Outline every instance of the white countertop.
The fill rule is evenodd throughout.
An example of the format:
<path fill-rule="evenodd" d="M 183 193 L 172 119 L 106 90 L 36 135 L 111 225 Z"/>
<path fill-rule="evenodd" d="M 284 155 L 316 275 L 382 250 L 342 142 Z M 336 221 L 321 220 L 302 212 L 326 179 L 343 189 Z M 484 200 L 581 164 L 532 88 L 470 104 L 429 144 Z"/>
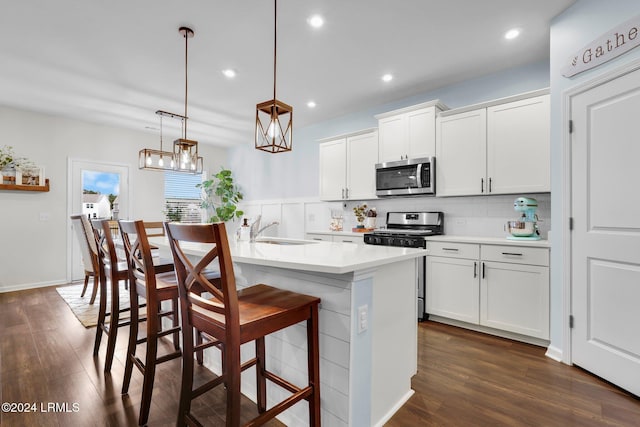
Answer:
<path fill-rule="evenodd" d="M 512 240 L 505 237 L 493 237 L 471 236 L 443 235 L 436 236 L 431 236 L 427 237 L 427 241 L 439 241 L 463 243 L 485 244 L 517 246 L 526 247 L 535 247 L 550 248 L 550 242 L 547 240 Z"/>
<path fill-rule="evenodd" d="M 363 232 L 340 231 L 322 230 L 317 230 L 315 231 L 309 231 L 305 233 L 308 234 L 317 234 L 337 236 L 345 236 L 353 237 L 355 236 L 360 237 L 364 236 L 364 234 L 370 233 L 373 231 Z"/>
<path fill-rule="evenodd" d="M 255 243 L 243 242 L 230 242 L 230 247 L 234 263 L 260 265 L 287 269 L 338 274 L 342 274 L 427 255 L 427 249 L 405 248 L 371 245 L 359 245 L 355 243 L 331 242 L 274 238 L 262 238 Z M 210 245 L 200 244 L 183 245 L 186 254 L 201 255 L 210 248 Z M 153 237 L 148 239 L 151 244 L 165 250 L 169 248 L 168 241 L 165 237 Z M 305 243 L 303 244 L 282 244 L 264 243 L 264 241 L 291 243 Z"/>

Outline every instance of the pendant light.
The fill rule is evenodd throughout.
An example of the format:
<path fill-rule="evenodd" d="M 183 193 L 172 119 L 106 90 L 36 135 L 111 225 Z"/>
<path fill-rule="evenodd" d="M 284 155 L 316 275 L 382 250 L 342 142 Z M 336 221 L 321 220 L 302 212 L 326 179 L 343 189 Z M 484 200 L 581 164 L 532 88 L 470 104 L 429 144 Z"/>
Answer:
<path fill-rule="evenodd" d="M 293 107 L 292 107 L 276 99 L 276 71 L 277 49 L 277 0 L 274 0 L 274 36 L 273 99 L 257 104 L 256 111 L 256 125 L 255 148 L 264 151 L 271 153 L 277 153 L 291 151 L 292 147 L 292 123 Z"/>
<path fill-rule="evenodd" d="M 139 152 L 139 169 L 172 171 L 186 173 L 197 174 L 201 174 L 203 170 L 203 158 L 198 155 L 198 142 L 187 138 L 187 126 L 188 118 L 187 114 L 188 96 L 188 39 L 194 37 L 194 32 L 190 28 L 184 27 L 180 27 L 179 32 L 185 39 L 185 84 L 184 115 L 159 110 L 155 112 L 160 118 L 160 150 L 144 149 Z M 169 117 L 173 119 L 177 119 L 181 121 L 181 136 L 173 142 L 173 151 L 163 151 L 163 134 L 162 117 Z"/>

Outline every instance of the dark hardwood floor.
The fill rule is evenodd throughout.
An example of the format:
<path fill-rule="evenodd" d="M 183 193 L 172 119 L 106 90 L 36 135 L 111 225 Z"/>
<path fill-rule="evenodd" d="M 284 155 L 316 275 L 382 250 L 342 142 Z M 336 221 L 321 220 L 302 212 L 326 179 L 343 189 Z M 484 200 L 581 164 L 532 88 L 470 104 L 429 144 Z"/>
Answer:
<path fill-rule="evenodd" d="M 431 426 L 640 426 L 640 401 L 611 385 L 577 368 L 561 364 L 544 357 L 545 349 L 430 322 L 419 325 L 419 373 L 413 380 L 414 395 L 386 425 L 393 427 Z M 71 312 L 52 286 L 47 288 L 0 294 L 0 395 L 2 402 L 36 404 L 35 412 L 25 413 L 0 412 L 0 423 L 3 427 L 54 426 L 136 426 L 141 388 L 141 376 L 135 371 L 128 396 L 120 396 L 128 330 L 121 328 L 111 375 L 103 374 L 104 344 L 97 359 L 92 356 L 95 328 L 85 329 Z M 171 426 L 175 424 L 180 376 L 180 362 L 176 360 L 159 365 L 148 426 Z M 193 402 L 197 413 L 208 426 L 224 426 L 224 396 L 220 388 Z M 255 406 L 248 399 L 243 401 L 243 414 L 248 418 L 255 413 Z M 212 374 L 200 367 L 197 378 L 204 380 Z"/>

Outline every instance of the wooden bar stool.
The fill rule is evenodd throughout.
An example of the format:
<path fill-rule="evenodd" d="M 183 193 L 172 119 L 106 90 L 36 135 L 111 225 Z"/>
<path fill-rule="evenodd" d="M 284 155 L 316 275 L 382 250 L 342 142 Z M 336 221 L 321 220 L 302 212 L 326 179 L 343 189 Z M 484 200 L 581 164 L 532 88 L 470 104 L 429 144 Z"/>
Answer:
<path fill-rule="evenodd" d="M 122 390 L 122 394 L 127 394 L 134 365 L 143 373 L 143 384 L 138 424 L 143 426 L 148 420 L 156 367 L 157 364 L 177 358 L 181 356 L 179 337 L 178 294 L 175 275 L 172 271 L 157 274 L 153 264 L 153 258 L 143 222 L 139 221 L 119 221 L 123 245 L 125 250 L 128 268 L 130 298 L 131 302 L 131 320 L 130 331 Z M 158 357 L 158 338 L 172 334 L 174 351 Z M 146 337 L 138 338 L 138 326 L 140 318 L 140 298 L 146 299 Z M 136 345 L 146 343 L 146 353 L 144 361 L 136 356 Z M 172 317 L 172 327 L 163 330 L 162 321 L 163 317 Z M 162 301 L 171 301 L 171 308 L 164 311 L 161 305 Z"/>
<path fill-rule="evenodd" d="M 107 347 L 104 368 L 104 372 L 110 372 L 114 355 L 118 329 L 121 327 L 130 325 L 131 319 L 120 320 L 120 314 L 130 311 L 130 307 L 120 308 L 119 282 L 123 281 L 127 283 L 129 279 L 127 261 L 119 257 L 113 233 L 113 221 L 96 219 L 92 221 L 94 237 L 98 251 L 100 278 L 100 295 L 98 319 L 93 355 L 98 356 L 103 332 L 107 337 Z M 172 272 L 174 268 L 172 260 L 154 258 L 154 269 L 158 273 Z M 108 290 L 110 291 L 111 303 L 108 311 L 106 303 Z"/>
<path fill-rule="evenodd" d="M 226 426 L 240 426 L 241 371 L 256 365 L 258 415 L 248 425 L 261 425 L 303 399 L 309 402 L 309 418 L 311 426 L 320 426 L 318 311 L 319 298 L 300 294 L 260 284 L 237 291 L 231 256 L 224 223 L 204 224 L 189 224 L 167 223 L 167 232 L 174 259 L 180 297 L 183 338 L 183 367 L 178 420 L 178 425 L 201 425 L 190 412 L 192 400 L 224 382 L 227 397 Z M 308 384 L 304 387 L 299 387 L 267 370 L 265 356 L 265 336 L 274 332 L 296 324 L 306 320 L 308 352 Z M 192 340 L 194 328 L 208 334 L 222 343 L 223 351 L 221 376 L 193 390 L 194 352 L 200 348 Z M 268 409 L 266 405 L 266 379 L 292 393 L 288 398 Z M 194 263 L 187 257 L 181 245 L 188 242 L 210 244 L 211 249 Z M 206 278 L 202 271 L 217 257 L 219 262 L 221 287 L 217 287 Z M 256 357 L 244 363 L 240 359 L 240 345 L 251 341 L 255 341 Z M 202 288 L 214 296 L 206 300 L 192 290 Z"/>

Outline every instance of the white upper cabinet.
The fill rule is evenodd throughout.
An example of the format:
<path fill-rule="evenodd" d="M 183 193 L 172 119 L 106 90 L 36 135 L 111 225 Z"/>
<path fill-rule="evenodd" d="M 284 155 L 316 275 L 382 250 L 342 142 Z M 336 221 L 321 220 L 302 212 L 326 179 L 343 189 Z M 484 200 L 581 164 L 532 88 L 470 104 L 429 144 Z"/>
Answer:
<path fill-rule="evenodd" d="M 346 178 L 346 138 L 340 138 L 335 140 L 326 142 L 320 144 L 319 149 L 320 191 L 320 199 L 325 200 L 340 200 L 344 198 L 344 193 Z"/>
<path fill-rule="evenodd" d="M 439 115 L 436 121 L 436 195 L 441 196 L 451 196 L 489 194 L 512 194 L 550 191 L 550 110 L 548 89 L 486 103 L 448 111 Z"/>
<path fill-rule="evenodd" d="M 374 128 L 366 131 L 323 140 L 319 145 L 320 195 L 320 200 L 356 200 L 375 199 L 375 165 L 378 161 L 378 133 Z"/>
<path fill-rule="evenodd" d="M 487 108 L 487 174 L 491 182 L 491 193 L 500 194 L 540 192 L 550 192 L 550 109 L 549 94 L 532 98 Z"/>
<path fill-rule="evenodd" d="M 448 108 L 437 101 L 425 103 L 374 116 L 378 119 L 379 135 L 379 163 L 414 158 L 435 156 L 435 121 L 437 113 Z"/>
<path fill-rule="evenodd" d="M 485 186 L 486 163 L 486 110 L 485 108 L 438 118 L 437 124 L 436 195 L 441 196 L 449 196 L 483 194 Z"/>

